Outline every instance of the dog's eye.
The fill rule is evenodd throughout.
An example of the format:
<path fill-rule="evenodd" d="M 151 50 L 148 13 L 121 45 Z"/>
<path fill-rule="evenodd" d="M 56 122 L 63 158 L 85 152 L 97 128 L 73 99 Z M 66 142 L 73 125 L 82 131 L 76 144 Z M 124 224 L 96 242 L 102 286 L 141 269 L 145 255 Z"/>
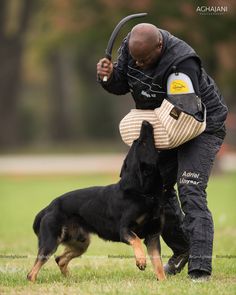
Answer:
<path fill-rule="evenodd" d="M 152 173 L 148 170 L 144 170 L 143 173 L 144 176 L 148 176 Z"/>
<path fill-rule="evenodd" d="M 144 140 L 140 141 L 141 145 L 146 146 L 147 142 L 146 144 L 146 141 L 142 141 Z"/>
<path fill-rule="evenodd" d="M 150 175 L 151 171 L 149 170 L 151 169 L 145 168 L 142 169 L 142 173 L 145 177 L 146 176 Z"/>
<path fill-rule="evenodd" d="M 141 169 L 144 176 L 148 176 L 152 174 L 155 168 L 153 165 L 149 165 L 145 163 L 144 162 L 141 166 Z"/>

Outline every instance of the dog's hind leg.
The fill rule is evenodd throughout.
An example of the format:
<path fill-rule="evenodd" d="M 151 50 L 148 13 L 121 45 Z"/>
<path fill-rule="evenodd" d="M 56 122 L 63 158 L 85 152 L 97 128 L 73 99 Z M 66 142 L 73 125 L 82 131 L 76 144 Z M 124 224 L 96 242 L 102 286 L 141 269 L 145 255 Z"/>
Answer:
<path fill-rule="evenodd" d="M 56 239 L 48 239 L 45 244 L 44 248 L 41 248 L 39 249 L 37 257 L 33 267 L 27 276 L 27 279 L 32 282 L 35 282 L 37 278 L 38 273 L 43 265 L 47 262 L 51 255 L 56 251 L 58 245 Z"/>
<path fill-rule="evenodd" d="M 27 278 L 29 281 L 34 282 L 36 281 L 38 273 L 43 265 L 47 262 L 48 259 L 42 258 L 39 252 L 36 259 L 36 260 L 33 267 L 29 273 L 28 272 Z"/>
<path fill-rule="evenodd" d="M 60 225 L 53 214 L 49 213 L 49 214 L 45 215 L 41 222 L 39 236 L 38 235 L 39 241 L 39 248 L 37 257 L 33 267 L 27 276 L 27 279 L 32 282 L 35 282 L 37 278 L 38 273 L 43 265 L 47 262 L 50 257 L 56 250 L 59 244 L 59 238 L 61 229 Z"/>
<path fill-rule="evenodd" d="M 121 236 L 122 240 L 123 241 L 131 245 L 133 249 L 135 257 L 137 267 L 141 270 L 145 270 L 146 266 L 146 256 L 143 248 L 141 239 L 133 232 L 127 229 L 123 229 L 121 232 Z"/>
<path fill-rule="evenodd" d="M 166 278 L 161 258 L 161 252 L 160 239 L 159 235 L 154 235 L 152 236 L 148 236 L 145 240 L 144 242 L 146 245 L 149 256 L 153 266 L 156 277 L 159 281 L 165 280 Z"/>
<path fill-rule="evenodd" d="M 81 256 L 84 252 L 85 253 L 90 243 L 90 239 L 88 233 L 86 236 L 85 234 L 82 240 L 72 240 L 63 244 L 66 246 L 64 251 L 63 254 L 55 258 L 55 260 L 59 267 L 63 275 L 66 276 L 68 275 L 68 265 L 70 261 L 74 258 Z"/>

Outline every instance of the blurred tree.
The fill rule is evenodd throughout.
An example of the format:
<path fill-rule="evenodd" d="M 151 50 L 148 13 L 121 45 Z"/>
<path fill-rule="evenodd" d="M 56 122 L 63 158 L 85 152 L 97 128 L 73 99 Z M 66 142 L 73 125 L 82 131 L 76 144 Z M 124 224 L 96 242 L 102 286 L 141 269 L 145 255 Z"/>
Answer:
<path fill-rule="evenodd" d="M 13 145 L 19 141 L 19 123 L 18 100 L 20 88 L 21 74 L 22 58 L 24 47 L 24 37 L 26 32 L 29 27 L 29 21 L 32 16 L 34 0 L 11 1 L 12 0 L 1 0 L 0 3 L 0 75 L 0 145 L 1 147 Z"/>
<path fill-rule="evenodd" d="M 203 5 L 215 5 L 213 0 L 192 2 L 185 0 L 174 0 L 170 2 L 146 0 L 50 0 L 25 0 L 21 0 L 0 1 L 0 61 L 2 66 L 0 70 L 0 144 L 6 144 L 17 140 L 17 131 L 21 125 L 17 123 L 18 116 L 26 111 L 24 129 L 29 131 L 24 131 L 29 141 L 37 140 L 41 135 L 47 133 L 46 139 L 63 142 L 70 140 L 105 139 L 120 140 L 118 132 L 118 122 L 129 109 L 135 105 L 129 95 L 119 98 L 105 92 L 96 82 L 96 63 L 104 54 L 107 42 L 113 29 L 120 19 L 129 14 L 141 12 L 149 12 L 147 17 L 128 22 L 118 35 L 113 52 L 113 61 L 117 55 L 117 50 L 123 38 L 134 25 L 139 22 L 150 22 L 161 28 L 168 30 L 175 35 L 187 41 L 199 54 L 202 58 L 204 67 L 217 81 L 228 103 L 232 107 L 236 106 L 234 98 L 236 81 L 235 73 L 235 44 L 234 40 L 235 20 L 234 10 L 236 4 L 230 1 L 221 0 L 217 5 L 228 5 L 228 12 L 224 15 L 201 16 L 196 12 L 197 7 Z M 27 54 L 24 61 L 30 64 L 26 69 L 23 85 L 23 89 L 19 87 L 23 46 L 27 29 L 28 33 Z M 33 2 L 37 2 L 37 11 L 29 29 L 29 19 L 33 11 Z M 20 91 L 22 95 L 21 108 L 19 111 L 17 96 Z M 9 18 L 8 14 L 9 10 L 17 12 L 17 17 Z M 36 55 L 40 56 L 37 61 L 32 62 L 31 56 Z M 8 10 L 9 3 L 15 3 Z M 10 25 L 12 19 L 17 21 Z"/>

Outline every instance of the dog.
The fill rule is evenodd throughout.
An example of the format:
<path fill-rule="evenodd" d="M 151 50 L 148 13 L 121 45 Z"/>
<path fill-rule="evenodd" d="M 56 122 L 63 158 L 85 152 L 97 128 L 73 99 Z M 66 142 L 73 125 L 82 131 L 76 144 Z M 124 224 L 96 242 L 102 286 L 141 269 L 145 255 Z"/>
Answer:
<path fill-rule="evenodd" d="M 105 186 L 99 186 L 76 190 L 65 194 L 55 199 L 45 208 L 36 215 L 33 226 L 33 229 L 38 238 L 38 254 L 34 265 L 27 277 L 29 281 L 35 282 L 39 271 L 42 267 L 56 250 L 59 244 L 65 245 L 64 253 L 55 259 L 59 267 L 62 274 L 66 276 L 68 273 L 68 264 L 73 258 L 81 256 L 87 249 L 90 243 L 90 234 L 97 234 L 101 239 L 119 242 L 123 242 L 132 246 L 137 266 L 140 270 L 144 270 L 146 266 L 146 259 L 141 239 L 143 239 L 154 268 L 156 278 L 160 281 L 166 279 L 160 255 L 160 233 L 164 222 L 163 218 L 164 214 L 162 204 L 163 193 L 162 192 L 162 183 L 158 167 L 158 153 L 154 146 L 153 126 L 148 122 L 143 120 L 139 138 L 134 141 L 123 163 L 118 183 Z"/>

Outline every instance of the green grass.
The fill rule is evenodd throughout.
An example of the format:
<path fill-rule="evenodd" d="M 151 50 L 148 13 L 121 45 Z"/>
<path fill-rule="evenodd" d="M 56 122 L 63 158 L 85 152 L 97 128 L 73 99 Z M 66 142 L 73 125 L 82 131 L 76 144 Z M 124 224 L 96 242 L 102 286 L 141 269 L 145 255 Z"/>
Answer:
<path fill-rule="evenodd" d="M 213 176 L 208 187 L 208 202 L 214 217 L 215 227 L 215 235 L 213 261 L 213 274 L 211 282 L 195 284 L 188 279 L 186 269 L 180 274 L 161 283 L 156 282 L 149 259 L 146 271 L 142 272 L 136 268 L 131 247 L 120 243 L 105 242 L 94 236 L 87 252 L 82 258 L 75 259 L 70 265 L 71 275 L 67 278 L 62 277 L 53 259 L 49 261 L 41 271 L 36 283 L 32 284 L 26 280 L 26 275 L 34 262 L 37 246 L 36 238 L 32 230 L 32 223 L 36 213 L 58 195 L 76 188 L 113 183 L 117 180 L 117 176 L 111 175 L 47 176 L 32 177 L 28 176 L 0 176 L 0 198 L 1 202 L 0 227 L 0 294 L 136 294 L 169 294 L 236 294 L 236 219 L 235 210 L 236 174 Z M 164 263 L 171 252 L 162 242 L 162 251 Z M 58 252 L 63 250 L 59 247 Z"/>

